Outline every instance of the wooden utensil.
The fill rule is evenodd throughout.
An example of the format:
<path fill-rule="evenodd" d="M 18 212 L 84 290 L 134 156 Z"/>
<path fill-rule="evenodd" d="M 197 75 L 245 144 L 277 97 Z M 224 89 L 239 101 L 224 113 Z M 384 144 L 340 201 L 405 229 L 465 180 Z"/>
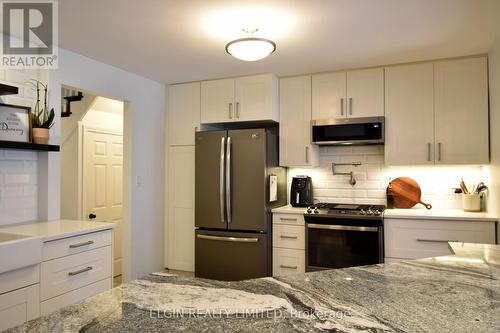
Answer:
<path fill-rule="evenodd" d="M 428 209 L 432 209 L 432 205 L 425 203 L 421 201 L 421 189 L 416 181 L 408 177 L 400 177 L 395 179 L 391 182 L 393 190 L 394 196 L 394 204 L 396 208 L 411 208 L 419 203 L 423 205 Z"/>

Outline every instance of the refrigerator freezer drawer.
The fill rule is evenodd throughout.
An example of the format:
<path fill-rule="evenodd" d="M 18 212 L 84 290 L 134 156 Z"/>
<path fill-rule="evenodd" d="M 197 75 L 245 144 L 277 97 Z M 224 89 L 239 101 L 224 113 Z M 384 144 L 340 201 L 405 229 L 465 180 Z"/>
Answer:
<path fill-rule="evenodd" d="M 269 269 L 270 265 L 269 236 L 266 234 L 242 233 L 219 231 L 208 231 L 196 230 L 195 249 L 195 276 L 197 277 L 229 281 L 263 277 L 270 275 Z"/>

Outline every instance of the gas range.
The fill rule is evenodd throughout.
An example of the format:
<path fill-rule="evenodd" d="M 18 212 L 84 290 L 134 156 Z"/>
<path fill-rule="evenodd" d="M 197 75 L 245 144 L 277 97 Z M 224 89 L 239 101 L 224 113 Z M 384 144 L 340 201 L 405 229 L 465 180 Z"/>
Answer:
<path fill-rule="evenodd" d="M 384 205 L 351 204 L 326 203 L 318 203 L 308 207 L 303 215 L 307 216 L 328 217 L 359 218 L 378 218 L 383 219 L 383 213 L 386 208 Z"/>

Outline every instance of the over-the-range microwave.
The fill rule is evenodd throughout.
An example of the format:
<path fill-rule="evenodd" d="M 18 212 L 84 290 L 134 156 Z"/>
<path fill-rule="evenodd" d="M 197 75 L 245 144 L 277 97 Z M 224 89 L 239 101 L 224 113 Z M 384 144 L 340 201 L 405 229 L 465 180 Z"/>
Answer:
<path fill-rule="evenodd" d="M 385 121 L 384 117 L 367 117 L 365 118 L 345 118 L 318 120 L 312 120 L 312 143 L 319 145 L 356 145 L 383 144 L 385 139 Z"/>

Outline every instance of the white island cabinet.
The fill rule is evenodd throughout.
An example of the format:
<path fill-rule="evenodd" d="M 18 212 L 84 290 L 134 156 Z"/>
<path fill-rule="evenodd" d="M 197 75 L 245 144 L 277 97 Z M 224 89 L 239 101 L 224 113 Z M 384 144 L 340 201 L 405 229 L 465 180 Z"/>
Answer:
<path fill-rule="evenodd" d="M 56 310 L 112 288 L 113 266 L 113 223 L 107 223 L 83 221 L 58 220 L 47 222 L 29 223 L 7 226 L 0 228 L 0 232 L 27 235 L 43 238 L 41 262 L 26 267 L 20 268 L 0 274 L 0 330 L 7 329 L 24 323 L 39 316 L 48 314 Z"/>

